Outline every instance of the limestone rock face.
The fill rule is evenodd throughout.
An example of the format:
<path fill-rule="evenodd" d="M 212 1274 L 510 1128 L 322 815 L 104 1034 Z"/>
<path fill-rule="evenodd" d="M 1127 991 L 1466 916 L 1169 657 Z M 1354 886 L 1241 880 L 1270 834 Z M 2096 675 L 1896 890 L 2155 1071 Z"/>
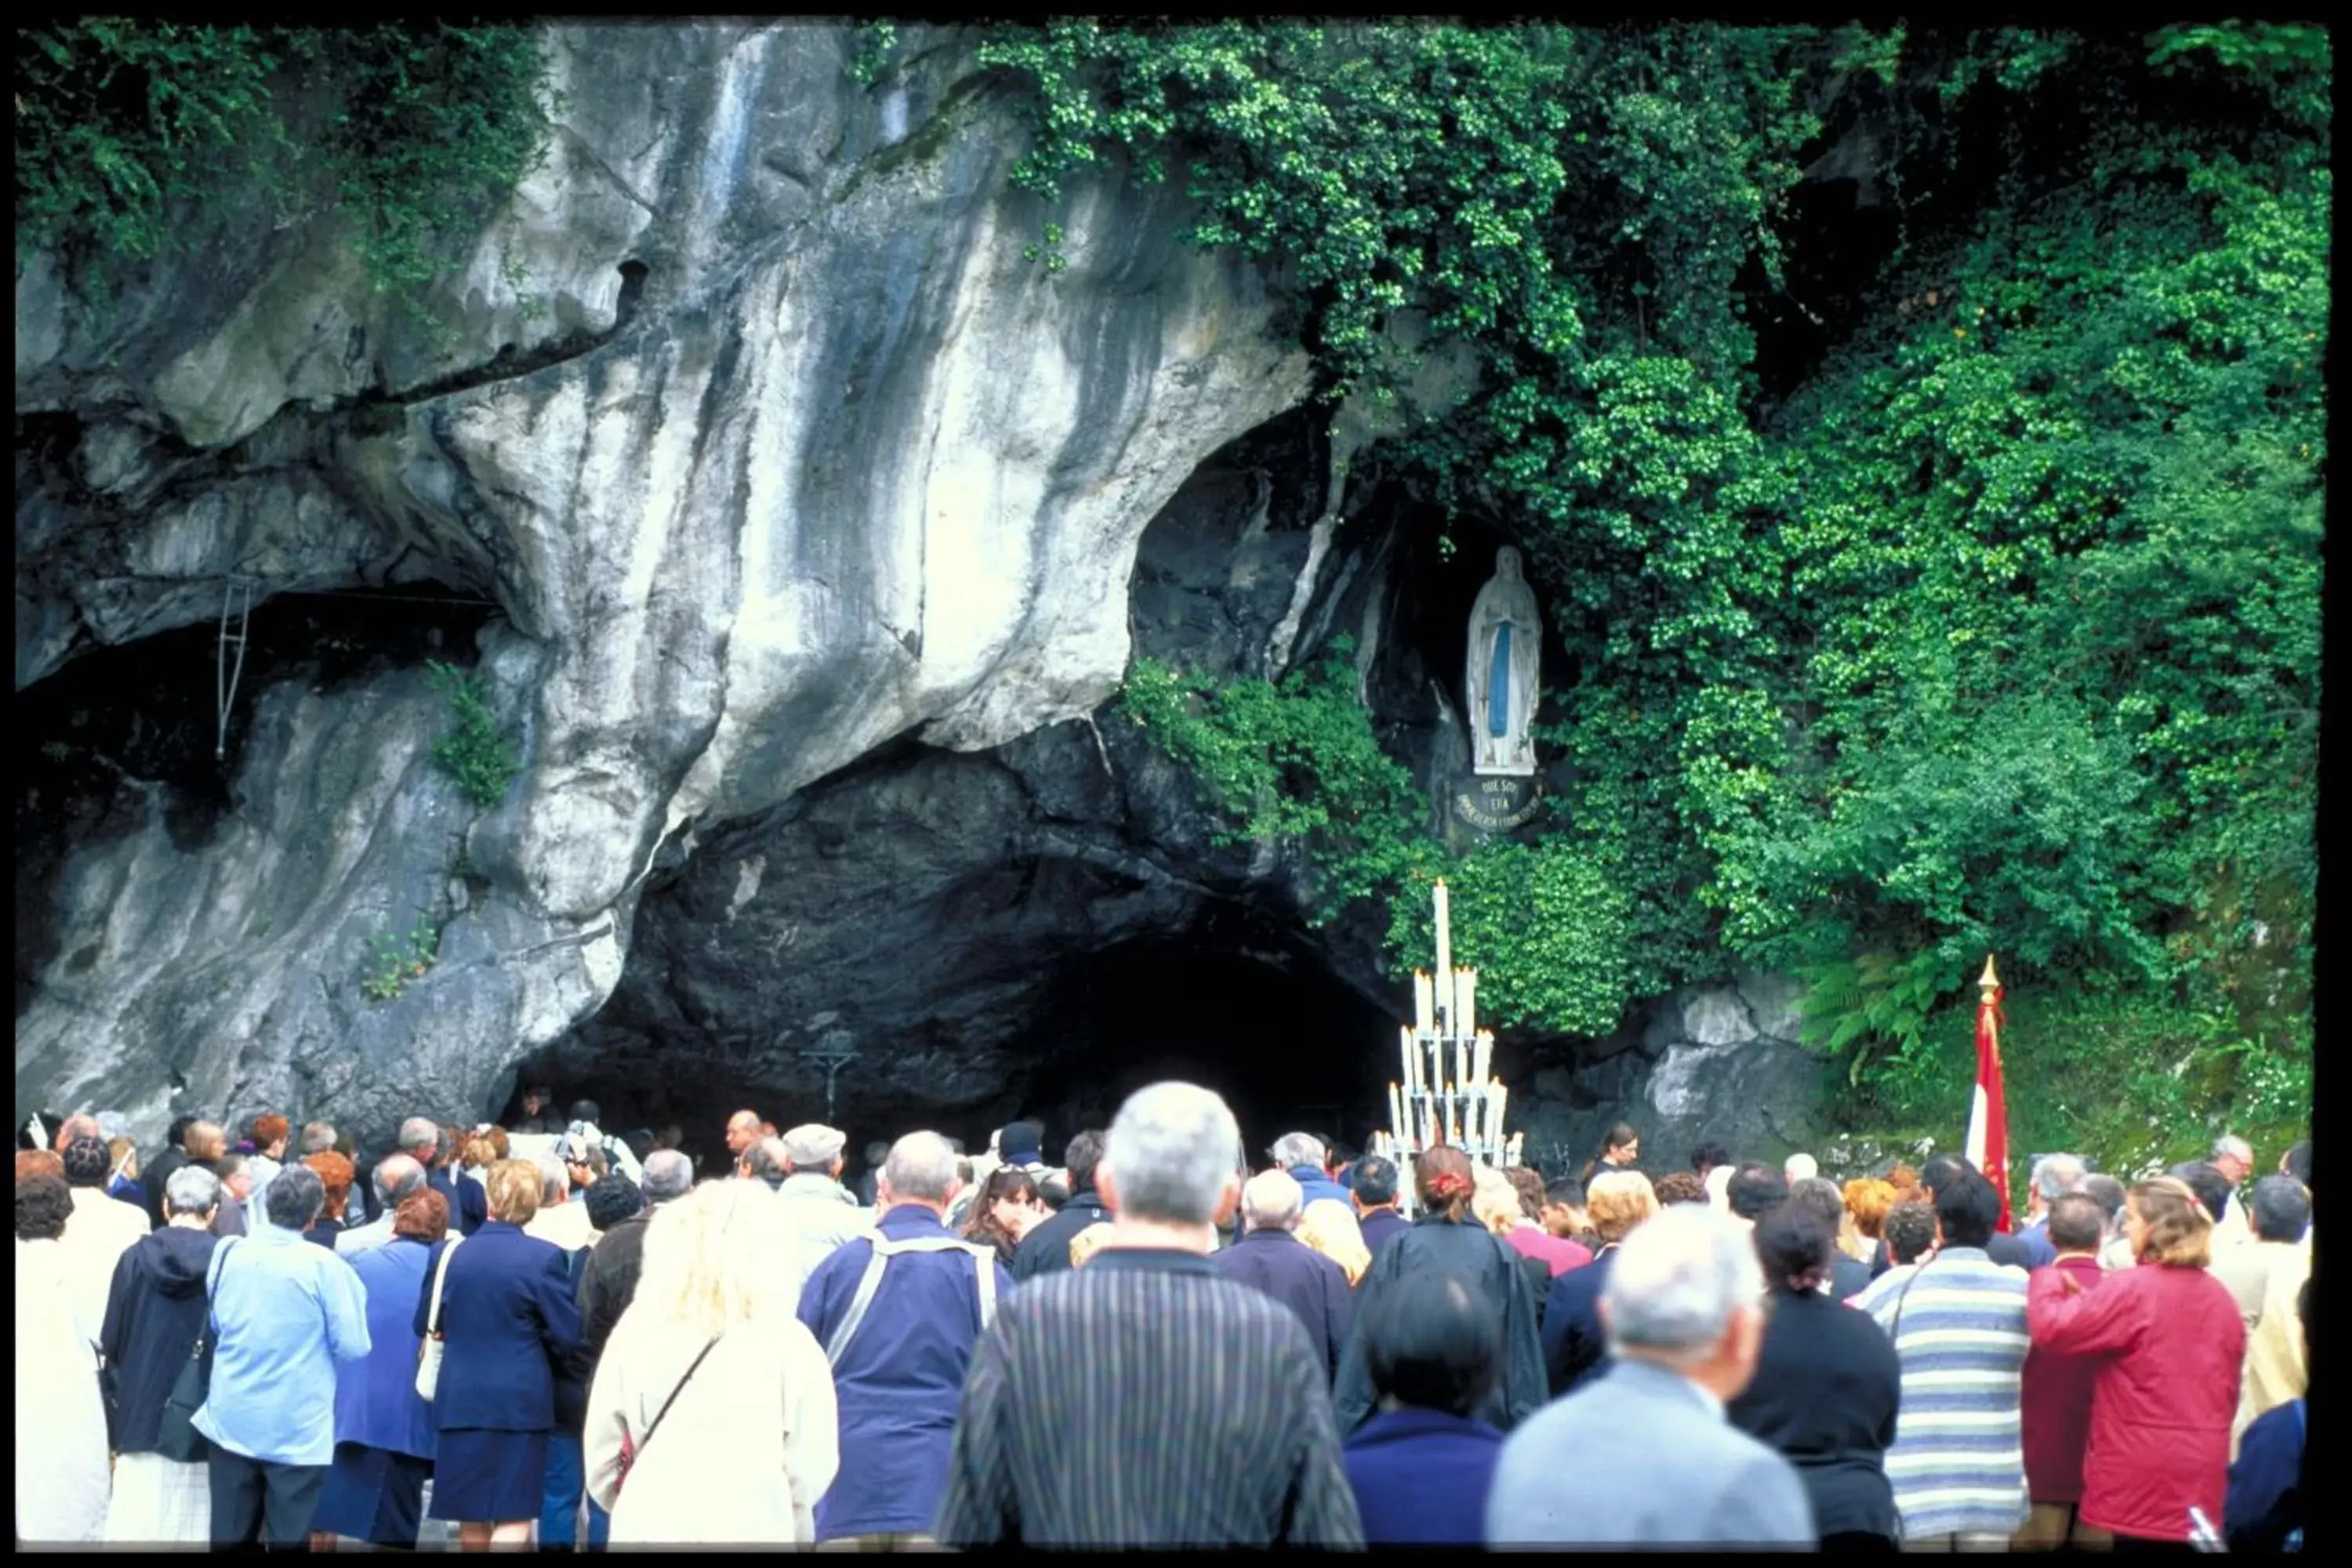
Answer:
<path fill-rule="evenodd" d="M 71 301 L 46 258 L 18 268 L 18 687 L 58 671 L 77 652 L 217 617 L 231 574 L 270 594 L 433 581 L 495 600 L 483 665 L 526 766 L 499 805 L 477 818 L 424 762 L 440 710 L 413 675 L 329 699 L 271 687 L 237 752 L 236 825 L 191 847 L 153 824 L 76 850 L 52 900 L 56 958 L 19 984 L 18 1100 L 117 1105 L 152 1139 L 172 1101 L 210 1108 L 286 1095 L 374 1129 L 412 1110 L 471 1119 L 510 1064 L 596 1009 L 619 977 L 642 879 L 660 852 L 691 851 L 698 825 L 754 816 L 894 738 L 975 752 L 1095 709 L 1129 658 L 1127 588 L 1142 530 L 1204 456 L 1304 398 L 1308 367 L 1253 274 L 1181 242 L 1181 192 L 1101 179 L 1051 211 L 1004 179 L 1024 137 L 953 36 L 918 34 L 896 79 L 869 91 L 845 75 L 846 27 L 791 23 L 565 28 L 550 38 L 570 107 L 545 163 L 488 222 L 426 304 L 458 331 L 442 346 L 381 302 L 327 227 L 215 224 L 101 323 Z M 482 888 L 446 925 L 437 966 L 393 1002 L 367 1003 L 334 956 L 453 852 Z M 1020 251 L 1050 217 L 1065 226 L 1071 267 L 1051 277 Z"/>

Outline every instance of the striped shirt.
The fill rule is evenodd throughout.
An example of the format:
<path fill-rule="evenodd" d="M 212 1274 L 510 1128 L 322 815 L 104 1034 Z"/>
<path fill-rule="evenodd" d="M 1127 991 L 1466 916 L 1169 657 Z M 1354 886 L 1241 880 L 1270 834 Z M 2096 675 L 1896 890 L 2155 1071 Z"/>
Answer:
<path fill-rule="evenodd" d="M 1204 1257 L 1172 1250 L 1108 1248 L 1080 1268 L 1027 1280 L 1007 1298 L 974 1349 L 934 1537 L 951 1548 L 1003 1543 L 1176 1547 L 1290 1544 L 1357 1548 L 1364 1537 L 1344 1468 L 1322 1361 L 1292 1311 L 1247 1286 L 1222 1278 Z"/>
<path fill-rule="evenodd" d="M 1926 1264 L 1892 1268 L 1853 1300 L 1893 1335 L 1901 1368 L 1901 1399 L 1895 1440 L 1885 1461 L 1906 1539 L 1967 1531 L 2011 1533 L 2029 1516 L 2021 1430 L 2021 1371 L 2030 1344 L 2026 1316 L 2028 1277 L 2022 1269 L 1992 1263 L 1982 1247 L 1946 1247 Z"/>

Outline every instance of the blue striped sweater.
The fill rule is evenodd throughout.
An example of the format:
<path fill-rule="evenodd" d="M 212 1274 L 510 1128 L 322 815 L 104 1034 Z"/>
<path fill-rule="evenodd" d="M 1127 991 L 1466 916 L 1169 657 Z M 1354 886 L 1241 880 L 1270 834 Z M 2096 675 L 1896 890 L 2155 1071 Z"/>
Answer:
<path fill-rule="evenodd" d="M 1891 1269 L 1853 1300 L 1893 1336 L 1901 1367 L 1901 1397 L 1896 1438 L 1885 1461 L 1906 1539 L 1961 1532 L 2010 1533 L 2024 1521 L 2029 1512 L 2021 1436 L 2021 1370 L 2030 1344 L 2026 1316 L 2028 1276 L 2019 1268 L 1993 1264 L 1982 1247 L 1946 1247 L 1925 1265 Z"/>

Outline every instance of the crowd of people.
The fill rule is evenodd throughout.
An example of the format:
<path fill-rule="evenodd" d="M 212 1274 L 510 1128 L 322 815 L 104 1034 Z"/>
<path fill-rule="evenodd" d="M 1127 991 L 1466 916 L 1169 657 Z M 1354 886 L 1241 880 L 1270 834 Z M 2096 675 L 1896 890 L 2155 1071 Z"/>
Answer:
<path fill-rule="evenodd" d="M 1449 1146 L 1397 1163 L 1292 1132 L 1254 1169 L 1230 1108 L 1203 1088 L 1165 1081 L 1131 1095 L 1108 1128 L 1078 1130 L 1048 1168 L 1037 1122 L 1010 1123 L 978 1154 L 931 1131 L 870 1144 L 851 1184 L 840 1130 L 730 1118 L 725 1167 L 699 1175 L 676 1137 L 610 1138 L 587 1101 L 559 1121 L 538 1089 L 513 1129 L 410 1121 L 373 1161 L 328 1123 L 184 1121 L 148 1165 L 100 1116 L 30 1123 L 16 1158 L 18 1545 L 544 1549 L 710 1544 L 890 1550 L 997 1545 L 1729 1545 L 1864 1551 L 2300 1546 L 2312 1263 L 2310 1144 L 2296 1143 L 2257 1180 L 2253 1150 L 2223 1137 L 2207 1159 L 2126 1183 L 2066 1153 L 2033 1161 L 2017 1229 L 1986 1174 L 1951 1155 L 1834 1184 L 1803 1153 L 1772 1164 L 1703 1143 L 1685 1169 L 1661 1170 L 1623 1126 L 1580 1173 L 1494 1169 Z"/>

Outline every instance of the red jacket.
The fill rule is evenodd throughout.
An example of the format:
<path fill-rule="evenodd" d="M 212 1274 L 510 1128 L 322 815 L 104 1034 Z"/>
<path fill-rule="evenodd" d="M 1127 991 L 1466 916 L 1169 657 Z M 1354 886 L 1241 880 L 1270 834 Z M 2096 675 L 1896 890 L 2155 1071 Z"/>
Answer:
<path fill-rule="evenodd" d="M 2069 1296 L 2060 1269 L 2036 1270 L 2029 1289 L 2029 1325 L 2033 1348 L 2095 1357 L 2097 1366 L 2080 1514 L 2084 1522 L 2120 1534 L 2179 1542 L 2189 1538 L 2189 1508 L 2200 1508 L 2217 1531 L 2225 1528 L 2222 1510 L 2246 1335 L 2231 1293 L 2202 1268 L 2144 1264 L 2115 1273 L 2095 1289 Z"/>
<path fill-rule="evenodd" d="M 2095 1384 L 2105 1358 L 2096 1354 L 2063 1352 L 2036 1342 L 2029 1351 L 2021 1373 L 2021 1441 L 2029 1497 L 2035 1503 L 2079 1503 L 2084 1488 L 2084 1458 L 2089 1433 Z M 2066 1256 L 2049 1268 L 2075 1278 L 2086 1292 L 2107 1277 L 2095 1256 Z"/>

